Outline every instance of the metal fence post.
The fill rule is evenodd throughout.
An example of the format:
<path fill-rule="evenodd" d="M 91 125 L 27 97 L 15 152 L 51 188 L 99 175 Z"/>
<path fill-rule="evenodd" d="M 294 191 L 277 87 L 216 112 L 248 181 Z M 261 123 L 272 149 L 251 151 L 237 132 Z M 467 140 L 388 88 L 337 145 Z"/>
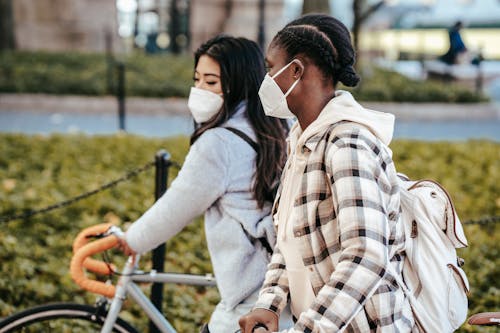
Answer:
<path fill-rule="evenodd" d="M 118 110 L 119 122 L 119 129 L 125 132 L 125 66 L 121 61 L 117 65 L 118 76 L 117 89 Z"/>
<path fill-rule="evenodd" d="M 168 171 L 171 164 L 170 161 L 171 156 L 166 150 L 159 150 L 155 156 L 155 168 L 156 172 L 155 177 L 155 199 L 157 200 L 166 192 L 168 185 Z M 166 246 L 165 243 L 153 250 L 152 257 L 152 268 L 158 272 L 164 272 L 164 262 L 166 250 Z M 153 283 L 151 290 L 151 301 L 160 312 L 162 311 L 163 289 L 163 283 Z M 149 323 L 149 333 L 158 333 L 160 332 L 151 320 Z"/>
<path fill-rule="evenodd" d="M 476 93 L 477 95 L 481 95 L 483 91 L 483 86 L 484 80 L 482 68 L 482 62 L 484 59 L 481 50 L 472 62 L 477 68 L 476 74 L 475 87 Z"/>

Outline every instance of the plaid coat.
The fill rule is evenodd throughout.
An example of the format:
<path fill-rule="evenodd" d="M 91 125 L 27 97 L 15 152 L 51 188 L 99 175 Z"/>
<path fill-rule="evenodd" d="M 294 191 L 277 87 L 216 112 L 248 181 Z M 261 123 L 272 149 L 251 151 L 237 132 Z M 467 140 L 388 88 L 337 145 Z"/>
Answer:
<path fill-rule="evenodd" d="M 294 327 L 286 332 L 407 332 L 415 330 L 410 306 L 404 294 L 386 268 L 390 263 L 398 273 L 402 270 L 404 234 L 398 221 L 400 214 L 400 200 L 398 192 L 397 177 L 390 150 L 367 128 L 353 122 L 342 121 L 332 124 L 327 129 L 308 138 L 302 148 L 295 151 L 289 159 L 297 155 L 306 159 L 306 167 L 302 176 L 300 192 L 293 203 L 294 215 L 299 217 L 293 221 L 293 234 L 300 242 L 300 252 L 315 294 L 315 301 L 297 320 Z M 256 307 L 280 313 L 286 305 L 289 295 L 286 265 L 282 255 L 276 246 Z M 277 192 L 273 214 L 279 209 L 281 189 Z M 287 168 L 281 179 L 286 178 Z"/>

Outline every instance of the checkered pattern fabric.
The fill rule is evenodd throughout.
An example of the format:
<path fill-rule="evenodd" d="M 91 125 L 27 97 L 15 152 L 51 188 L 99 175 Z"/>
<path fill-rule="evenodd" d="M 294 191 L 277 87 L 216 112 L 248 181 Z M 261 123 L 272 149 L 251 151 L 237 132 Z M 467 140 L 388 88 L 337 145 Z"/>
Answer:
<path fill-rule="evenodd" d="M 398 221 L 400 214 L 400 201 L 397 177 L 390 150 L 365 127 L 352 122 L 343 121 L 332 125 L 326 130 L 307 139 L 302 149 L 292 152 L 290 158 L 295 158 L 299 155 L 308 161 L 301 180 L 301 189 L 293 204 L 295 220 L 291 221 L 295 238 L 299 240 L 303 263 L 310 274 L 310 278 L 316 298 L 308 310 L 300 315 L 294 327 L 286 332 L 416 332 L 410 306 L 404 294 L 386 268 L 392 264 L 397 272 L 401 272 L 404 255 L 404 234 Z M 286 305 L 289 295 L 287 274 L 285 261 L 277 247 L 271 261 L 256 307 L 268 309 L 279 313 Z M 280 195 L 278 190 L 273 215 L 279 209 Z M 286 169 L 282 179 L 286 178 Z"/>

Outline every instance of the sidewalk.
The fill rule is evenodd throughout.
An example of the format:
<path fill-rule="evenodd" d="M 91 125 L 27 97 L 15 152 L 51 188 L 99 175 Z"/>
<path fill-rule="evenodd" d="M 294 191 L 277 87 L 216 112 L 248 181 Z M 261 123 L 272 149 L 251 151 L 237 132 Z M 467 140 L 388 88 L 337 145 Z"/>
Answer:
<path fill-rule="evenodd" d="M 116 113 L 118 109 L 118 102 L 115 96 L 88 96 L 66 95 L 28 94 L 16 94 L 0 93 L 0 112 L 5 111 L 21 111 L 56 113 L 64 113 L 68 112 L 77 113 Z M 127 113 L 135 114 L 154 115 L 188 115 L 187 100 L 183 98 L 155 98 L 127 97 L 125 109 Z"/>
<path fill-rule="evenodd" d="M 97 97 L 93 96 L 64 96 L 40 94 L 12 94 L 0 93 L 0 112 L 5 111 L 60 113 L 70 112 L 75 113 L 99 114 L 106 113 L 116 113 L 118 109 L 118 103 L 116 98 L 112 96 Z M 464 104 L 424 103 L 403 103 L 361 102 L 365 107 L 380 111 L 392 113 L 400 120 L 485 120 L 489 119 L 496 120 L 500 119 L 500 105 L 492 103 Z M 127 114 L 155 115 L 156 116 L 189 115 L 187 107 L 187 99 L 181 98 L 155 98 L 127 97 L 125 110 Z"/>
<path fill-rule="evenodd" d="M 445 103 L 401 103 L 361 102 L 363 106 L 376 110 L 391 113 L 395 115 L 397 119 L 406 121 L 417 120 L 500 120 L 500 104 L 490 103 L 451 104 Z"/>

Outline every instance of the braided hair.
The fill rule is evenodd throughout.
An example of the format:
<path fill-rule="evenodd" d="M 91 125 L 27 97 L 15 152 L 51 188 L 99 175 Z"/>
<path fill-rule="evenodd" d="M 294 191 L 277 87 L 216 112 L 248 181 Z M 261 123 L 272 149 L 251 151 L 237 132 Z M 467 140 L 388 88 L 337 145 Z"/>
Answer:
<path fill-rule="evenodd" d="M 339 81 L 346 86 L 353 87 L 357 85 L 360 79 L 354 68 L 355 58 L 355 52 L 353 48 L 349 31 L 343 23 L 329 15 L 321 14 L 309 14 L 292 21 L 285 26 L 274 38 L 271 45 L 283 48 L 287 53 L 290 61 L 296 56 L 301 54 L 312 60 L 316 66 L 321 69 L 324 75 L 325 79 L 333 81 L 335 87 Z"/>

